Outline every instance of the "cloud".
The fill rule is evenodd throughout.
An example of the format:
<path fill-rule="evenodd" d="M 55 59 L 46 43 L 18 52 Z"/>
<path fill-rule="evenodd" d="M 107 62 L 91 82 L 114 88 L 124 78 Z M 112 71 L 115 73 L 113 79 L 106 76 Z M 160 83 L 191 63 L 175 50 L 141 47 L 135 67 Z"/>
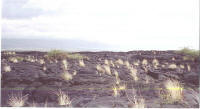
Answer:
<path fill-rule="evenodd" d="M 164 46 L 169 46 L 169 48 L 184 46 L 198 47 L 198 17 L 198 0 L 170 0 L 166 1 L 156 0 L 125 0 L 127 1 L 119 0 L 3 0 L 3 15 L 2 31 L 3 37 L 18 38 L 39 38 L 55 38 L 78 39 L 82 39 L 92 41 L 97 41 L 105 43 L 122 45 L 127 47 L 132 46 L 140 46 L 149 45 L 153 47 Z"/>

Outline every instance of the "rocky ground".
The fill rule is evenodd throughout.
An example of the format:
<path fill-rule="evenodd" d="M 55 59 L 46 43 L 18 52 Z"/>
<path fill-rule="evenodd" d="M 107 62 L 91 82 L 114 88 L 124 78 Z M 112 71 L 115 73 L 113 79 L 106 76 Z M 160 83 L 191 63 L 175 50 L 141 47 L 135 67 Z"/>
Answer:
<path fill-rule="evenodd" d="M 86 56 L 81 63 L 79 59 L 67 58 L 67 65 L 63 66 L 63 60 L 58 59 L 50 60 L 46 58 L 46 52 L 40 52 L 36 51 L 32 52 L 13 52 L 3 51 L 1 54 L 1 106 L 9 106 L 9 100 L 12 96 L 10 95 L 22 94 L 25 100 L 24 106 L 31 107 L 29 106 L 46 107 L 64 107 L 59 102 L 59 97 L 55 92 L 61 91 L 68 95 L 71 102 L 70 107 L 131 107 L 135 104 L 138 104 L 133 100 L 137 99 L 138 103 L 142 99 L 146 108 L 166 108 L 170 107 L 177 108 L 199 108 L 199 74 L 200 70 L 199 65 L 199 60 L 194 58 L 187 58 L 187 56 L 182 54 L 178 54 L 173 51 L 142 51 L 120 52 L 78 52 L 82 55 Z M 172 102 L 161 97 L 162 93 L 165 88 L 164 85 L 165 81 L 171 79 L 179 81 L 183 88 L 182 92 L 183 98 L 176 102 Z M 68 79 L 62 77 L 63 72 L 68 72 Z M 130 74 L 132 68 L 133 75 Z M 115 85 L 118 88 L 114 88 Z"/>

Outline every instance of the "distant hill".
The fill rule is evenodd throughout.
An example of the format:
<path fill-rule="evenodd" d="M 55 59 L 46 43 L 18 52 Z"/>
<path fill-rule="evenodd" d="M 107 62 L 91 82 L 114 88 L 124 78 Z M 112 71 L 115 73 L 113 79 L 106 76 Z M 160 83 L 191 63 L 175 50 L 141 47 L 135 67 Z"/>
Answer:
<path fill-rule="evenodd" d="M 22 51 L 31 50 L 38 50 L 45 51 L 53 49 L 58 49 L 70 51 L 112 51 L 117 49 L 118 48 L 110 45 L 109 45 L 97 42 L 92 42 L 83 40 L 79 40 L 63 39 L 4 39 L 6 38 L 2 39 L 2 50 L 24 50 Z"/>

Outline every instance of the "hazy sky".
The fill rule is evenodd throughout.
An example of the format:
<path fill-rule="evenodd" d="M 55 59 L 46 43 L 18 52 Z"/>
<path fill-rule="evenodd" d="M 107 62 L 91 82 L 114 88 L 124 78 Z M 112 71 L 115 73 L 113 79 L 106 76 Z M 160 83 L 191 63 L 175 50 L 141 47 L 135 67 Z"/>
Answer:
<path fill-rule="evenodd" d="M 128 48 L 153 49 L 177 49 L 186 46 L 198 49 L 199 45 L 199 0 L 2 0 L 2 38 L 55 38 L 80 39 L 90 41 L 96 41 L 108 44 L 116 44 Z"/>

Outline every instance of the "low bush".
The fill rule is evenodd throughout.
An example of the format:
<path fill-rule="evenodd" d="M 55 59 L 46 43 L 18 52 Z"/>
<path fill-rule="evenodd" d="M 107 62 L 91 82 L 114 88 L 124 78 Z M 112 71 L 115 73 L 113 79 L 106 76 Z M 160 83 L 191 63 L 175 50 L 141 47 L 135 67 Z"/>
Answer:
<path fill-rule="evenodd" d="M 178 51 L 175 51 L 178 53 L 190 56 L 191 57 L 198 58 L 200 56 L 199 53 L 200 53 L 199 50 L 189 49 L 191 48 L 184 47 L 184 48 Z"/>
<path fill-rule="evenodd" d="M 46 57 L 49 59 L 56 59 L 60 60 L 68 58 L 71 59 L 84 59 L 88 57 L 82 55 L 78 53 L 72 53 L 60 50 L 52 50 L 48 52 Z"/>

